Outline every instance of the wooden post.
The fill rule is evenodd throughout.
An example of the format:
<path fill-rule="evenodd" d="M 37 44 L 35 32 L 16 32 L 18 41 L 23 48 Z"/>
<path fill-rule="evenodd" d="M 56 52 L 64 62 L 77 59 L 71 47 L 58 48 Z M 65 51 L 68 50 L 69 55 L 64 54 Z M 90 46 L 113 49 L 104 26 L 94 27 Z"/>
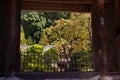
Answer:
<path fill-rule="evenodd" d="M 108 55 L 107 53 L 108 60 L 109 72 L 117 72 L 118 71 L 117 60 L 116 47 L 115 48 L 116 42 L 115 43 L 116 39 L 115 22 L 115 12 L 114 7 L 115 9 L 114 4 L 115 3 L 110 3 L 112 4 L 106 4 L 105 7 L 105 18 L 106 16 L 105 23 L 107 31 L 107 51 Z"/>
<path fill-rule="evenodd" d="M 118 72 L 120 72 L 120 35 L 116 38 L 116 42 L 117 48 L 116 46 L 117 50 L 117 58 L 118 62 L 117 60 L 118 68 Z"/>
<path fill-rule="evenodd" d="M 104 5 L 104 0 L 94 0 L 93 5 L 96 5 L 92 7 L 94 8 L 93 11 L 95 8 L 95 13 L 93 14 L 97 16 L 94 16 L 97 18 L 93 18 L 93 21 L 96 22 L 96 25 L 94 25 L 97 29 L 98 27 L 98 31 L 99 41 L 98 39 L 99 43 L 99 44 L 95 46 L 100 46 L 96 48 L 100 49 L 99 50 L 100 61 L 99 62 L 100 67 L 99 67 L 101 71 L 101 76 L 107 76 L 108 74 L 108 68 L 107 53 L 107 41 L 106 43 L 107 30 L 105 24 L 105 14 L 104 9 L 105 3 Z M 99 56 L 94 56 L 97 57 Z M 94 38 L 96 38 L 95 36 Z"/>
<path fill-rule="evenodd" d="M 7 5 L 6 1 L 5 0 L 1 0 L 0 3 L 0 73 L 4 73 L 5 61 L 5 52 L 7 39 L 6 38 L 6 31 L 7 33 L 6 28 L 6 23 L 7 25 L 6 20 L 7 16 L 6 18 L 7 12 L 7 8 L 3 6 Z"/>
<path fill-rule="evenodd" d="M 116 18 L 115 17 L 116 21 L 116 34 L 117 38 L 116 36 L 116 41 L 117 55 L 117 59 L 118 69 L 119 71 L 117 72 L 120 72 L 120 21 L 119 23 L 120 19 L 120 15 L 119 17 L 120 13 L 120 0 L 116 0 L 115 4 L 115 8 L 116 16 L 115 14 Z"/>
<path fill-rule="evenodd" d="M 106 16 L 105 18 L 105 14 L 104 10 L 105 12 L 104 6 L 105 8 L 104 0 L 97 0 L 98 15 L 99 16 L 98 20 L 99 18 L 99 24 L 98 22 L 99 30 L 99 35 L 100 39 L 99 37 L 100 41 L 99 43 L 100 45 L 100 50 L 99 51 L 101 59 L 100 57 L 101 61 L 101 63 L 100 63 L 102 66 L 101 72 L 101 76 L 107 76 L 108 74 L 108 66 L 107 53 L 107 30 L 105 24 L 105 20 Z"/>
<path fill-rule="evenodd" d="M 93 58 L 94 64 L 93 62 L 94 66 L 93 64 L 94 68 L 95 73 L 96 72 L 100 72 L 101 71 L 100 67 L 101 69 L 101 65 L 98 63 L 100 63 L 100 59 L 99 48 L 99 32 L 98 25 L 98 21 L 97 8 L 96 9 L 97 4 L 96 4 L 95 0 L 93 0 L 92 10 L 91 14 L 92 20 L 92 38 L 93 52 Z"/>
<path fill-rule="evenodd" d="M 116 35 L 119 35 L 120 33 L 120 0 L 115 0 L 115 8 L 116 16 L 115 14 L 116 18 Z"/>
<path fill-rule="evenodd" d="M 17 57 L 19 62 L 19 58 L 16 56 L 18 54 L 19 56 L 18 50 L 19 46 L 18 48 L 19 44 L 18 46 L 19 42 L 18 44 L 19 40 L 18 39 L 19 35 L 18 37 L 19 32 L 18 27 L 20 26 L 17 26 L 17 22 L 18 23 L 16 20 L 18 19 L 16 18 L 21 16 L 17 16 L 17 4 L 16 6 L 17 1 L 16 3 L 17 0 L 8 0 L 8 8 L 7 6 L 8 11 L 6 12 L 8 12 L 7 19 L 7 24 L 6 33 L 7 31 L 6 35 L 7 41 L 6 45 L 5 58 L 5 76 L 10 77 L 8 76 L 13 76 L 14 74 L 12 73 L 16 72 L 15 69 L 17 69 L 15 65 L 16 65 L 16 61 L 14 60 L 18 60 L 15 58 Z"/>

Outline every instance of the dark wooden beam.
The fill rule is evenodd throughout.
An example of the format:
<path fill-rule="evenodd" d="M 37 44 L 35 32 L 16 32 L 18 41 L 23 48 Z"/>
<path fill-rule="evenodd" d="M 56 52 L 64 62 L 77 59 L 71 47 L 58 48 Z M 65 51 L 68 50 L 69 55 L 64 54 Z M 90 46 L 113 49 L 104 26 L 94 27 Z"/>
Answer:
<path fill-rule="evenodd" d="M 93 46 L 94 52 L 95 68 L 99 69 L 100 73 L 101 71 L 101 76 L 105 76 L 108 75 L 108 67 L 107 52 L 107 41 L 106 43 L 107 37 L 106 39 L 107 35 L 107 31 L 105 23 L 105 21 L 104 21 L 106 17 L 105 16 L 105 11 L 104 7 L 105 9 L 105 4 L 104 0 L 95 0 L 93 1 L 92 14 L 92 24 L 93 28 L 92 26 L 93 32 Z"/>
<path fill-rule="evenodd" d="M 115 52 L 116 48 L 115 46 L 116 44 L 116 39 L 115 41 L 116 37 L 115 34 L 116 36 L 115 27 L 115 12 L 114 7 L 115 9 L 114 5 L 105 5 L 105 15 L 106 19 L 105 17 L 105 23 L 107 31 L 107 38 L 106 36 L 107 40 L 107 52 L 108 62 L 109 68 L 109 72 L 117 72 L 118 70 L 117 63 L 117 59 L 116 50 Z"/>
<path fill-rule="evenodd" d="M 44 2 L 55 3 L 74 3 L 87 4 L 92 4 L 92 1 L 94 0 L 20 0 L 24 2 L 25 1 L 40 2 Z M 105 3 L 113 3 L 115 1 L 111 0 L 105 0 Z"/>
<path fill-rule="evenodd" d="M 115 5 L 116 18 L 116 35 L 119 35 L 120 33 L 120 0 L 116 0 Z"/>
<path fill-rule="evenodd" d="M 6 1 L 2 0 L 0 2 L 0 38 L 1 36 L 0 41 L 0 73 L 4 73 L 5 63 L 5 53 L 6 49 L 5 51 L 6 47 L 6 43 L 7 41 L 6 34 L 7 30 L 6 32 L 7 21 L 6 23 L 7 15 L 6 17 L 7 13 L 7 9 L 6 4 L 7 6 Z"/>
<path fill-rule="evenodd" d="M 16 45 L 15 43 L 16 47 L 15 62 L 15 64 L 14 71 L 17 72 L 15 73 L 20 72 L 21 58 L 20 45 L 20 34 L 21 36 L 20 32 L 21 20 L 21 6 L 20 8 L 21 4 L 20 0 L 17 0 L 16 3 L 17 10 L 16 11 Z"/>
<path fill-rule="evenodd" d="M 25 1 L 40 2 L 44 2 L 55 3 L 78 3 L 87 4 L 91 4 L 91 0 L 20 0 L 24 2 Z"/>
<path fill-rule="evenodd" d="M 105 18 L 106 20 L 105 11 L 105 0 L 96 0 L 96 7 L 98 8 L 97 11 L 98 21 L 99 35 L 99 49 L 100 59 L 101 69 L 102 67 L 101 72 L 101 76 L 107 76 L 108 74 L 108 65 L 107 50 L 107 32 Z"/>
<path fill-rule="evenodd" d="M 86 4 L 72 3 L 56 3 L 42 2 L 38 2 L 24 1 L 25 2 L 21 2 L 21 9 L 24 10 L 33 10 L 48 11 L 65 11 L 80 12 L 90 12 L 91 10 L 91 5 L 90 4 Z"/>
<path fill-rule="evenodd" d="M 21 39 L 17 37 L 21 35 L 19 35 L 20 33 L 20 31 L 18 30 L 20 26 L 17 25 L 20 25 L 20 22 L 17 22 L 18 18 L 17 20 L 18 17 L 20 21 L 20 16 L 18 16 L 17 12 L 19 11 L 16 11 L 20 8 L 17 7 L 17 1 L 18 1 L 20 0 L 15 1 L 17 0 L 7 0 L 9 1 L 5 3 L 8 3 L 6 7 L 7 7 L 7 13 L 9 13 L 5 16 L 7 16 L 6 21 L 7 21 L 6 32 L 4 36 L 7 38 L 5 53 L 5 71 L 4 69 L 5 73 L 4 71 L 5 76 L 10 77 L 8 76 L 13 76 L 16 71 L 15 69 L 17 69 L 16 66 L 17 65 L 16 62 L 20 60 L 19 59 L 17 55 L 19 55 L 20 58 L 19 51 L 19 45 L 20 47 L 19 43 L 20 43 L 18 39 Z"/>
<path fill-rule="evenodd" d="M 116 16 L 115 14 L 116 18 L 115 16 L 116 28 L 116 41 L 117 55 L 117 62 L 119 71 L 120 73 L 120 15 L 119 17 L 120 13 L 120 0 L 114 0 L 116 1 L 115 4 L 115 10 Z"/>
<path fill-rule="evenodd" d="M 117 47 L 116 45 L 117 51 L 117 62 L 119 71 L 118 69 L 119 73 L 120 71 L 120 34 L 118 37 L 117 35 L 116 42 Z"/>
<path fill-rule="evenodd" d="M 120 0 L 114 0 L 116 1 L 115 4 L 115 11 L 116 15 L 115 15 L 116 29 L 116 41 L 117 55 L 117 62 L 119 71 L 120 73 Z"/>
<path fill-rule="evenodd" d="M 99 48 L 99 32 L 98 23 L 98 19 L 97 10 L 96 3 L 94 0 L 93 2 L 91 14 L 92 22 L 91 20 L 92 30 L 92 43 L 93 49 L 92 47 L 93 51 L 93 58 L 94 64 L 93 62 L 94 68 L 95 73 L 96 72 L 100 72 L 101 70 L 101 65 L 98 63 L 100 63 L 100 59 Z"/>

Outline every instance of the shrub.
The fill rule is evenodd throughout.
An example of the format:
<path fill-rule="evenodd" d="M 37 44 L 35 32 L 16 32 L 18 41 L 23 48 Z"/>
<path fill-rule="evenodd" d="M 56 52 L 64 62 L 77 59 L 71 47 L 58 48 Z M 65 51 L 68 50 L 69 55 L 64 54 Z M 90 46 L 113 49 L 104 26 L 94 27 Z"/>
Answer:
<path fill-rule="evenodd" d="M 45 50 L 44 49 L 41 45 L 37 44 L 36 44 L 32 45 L 32 46 L 28 48 L 26 52 L 29 53 L 41 53 Z"/>
<path fill-rule="evenodd" d="M 25 51 L 27 52 L 23 52 L 21 58 L 22 59 L 21 62 L 22 63 L 21 66 L 21 70 L 24 72 L 31 72 L 42 71 L 43 67 L 44 68 L 43 64 L 44 66 L 44 63 L 42 59 L 43 59 L 43 55 L 42 54 L 44 49 L 41 45 L 37 44 L 35 44 L 31 46 Z"/>
<path fill-rule="evenodd" d="M 81 51 L 76 53 L 72 55 L 71 60 L 69 64 L 69 70 L 72 71 L 83 71 L 81 72 L 90 71 L 88 69 L 92 70 L 92 52 L 88 50 L 87 51 L 83 50 L 85 51 Z"/>
<path fill-rule="evenodd" d="M 56 61 L 58 61 L 58 53 L 57 49 L 53 47 L 54 48 L 51 48 L 48 50 L 44 52 L 44 58 L 46 62 L 45 63 L 48 61 L 48 63 L 52 63 Z"/>

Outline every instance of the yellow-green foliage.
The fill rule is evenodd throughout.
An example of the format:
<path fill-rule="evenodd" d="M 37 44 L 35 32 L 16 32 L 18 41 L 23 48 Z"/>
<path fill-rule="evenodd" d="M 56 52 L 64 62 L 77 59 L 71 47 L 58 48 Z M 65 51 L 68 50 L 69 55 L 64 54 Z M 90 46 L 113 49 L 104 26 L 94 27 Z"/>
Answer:
<path fill-rule="evenodd" d="M 28 53 L 32 53 L 36 54 L 37 53 L 41 54 L 44 50 L 44 48 L 38 44 L 36 44 L 32 45 L 32 46 L 28 48 L 26 52 Z"/>
<path fill-rule="evenodd" d="M 54 63 L 58 61 L 58 52 L 56 48 L 50 48 L 50 49 L 44 52 L 44 55 L 45 63 L 49 64 Z"/>
<path fill-rule="evenodd" d="M 70 52 L 74 53 L 79 52 L 77 51 L 91 49 L 91 45 L 90 36 L 89 32 L 92 32 L 88 30 L 88 26 L 89 26 L 88 24 L 90 16 L 90 14 L 75 13 L 71 13 L 71 15 L 70 19 L 64 20 L 66 19 L 62 19 L 55 21 L 56 25 L 54 26 L 50 26 L 50 27 L 46 29 L 46 34 L 47 38 L 46 38 L 49 44 L 57 45 L 55 46 L 60 48 L 57 49 L 60 49 L 60 51 L 65 47 L 61 46 L 64 45 L 69 48 L 66 48 L 68 52 L 69 53 L 70 53 L 69 50 L 73 50 Z"/>
<path fill-rule="evenodd" d="M 20 40 L 20 44 L 23 45 L 27 44 L 26 43 L 26 41 L 24 31 L 22 26 L 20 27 L 21 29 Z"/>

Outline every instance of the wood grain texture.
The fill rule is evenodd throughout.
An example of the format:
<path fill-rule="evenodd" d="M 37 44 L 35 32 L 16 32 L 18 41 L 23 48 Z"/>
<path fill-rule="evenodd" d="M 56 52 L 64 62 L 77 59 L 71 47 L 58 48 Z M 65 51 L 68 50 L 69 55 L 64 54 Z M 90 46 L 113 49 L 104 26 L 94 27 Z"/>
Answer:
<path fill-rule="evenodd" d="M 119 35 L 120 33 L 120 0 L 116 0 L 115 5 L 116 18 L 116 35 Z"/>
<path fill-rule="evenodd" d="M 21 2 L 21 9 L 24 10 L 33 10 L 48 11 L 64 11 L 79 12 L 90 12 L 91 10 L 91 5 L 90 4 L 86 4 L 72 3 L 56 3 L 42 2 L 37 2 L 23 1 L 25 2 Z"/>
<path fill-rule="evenodd" d="M 56 3 L 75 3 L 88 4 L 93 4 L 91 3 L 95 0 L 20 0 L 22 1 L 26 1 L 39 2 L 43 2 Z M 115 1 L 111 0 L 105 0 L 105 3 L 113 3 Z"/>
<path fill-rule="evenodd" d="M 120 71 L 120 34 L 118 37 L 117 35 L 116 42 L 117 48 L 116 46 L 117 50 L 117 58 L 118 62 L 117 65 L 118 63 L 119 73 Z"/>

